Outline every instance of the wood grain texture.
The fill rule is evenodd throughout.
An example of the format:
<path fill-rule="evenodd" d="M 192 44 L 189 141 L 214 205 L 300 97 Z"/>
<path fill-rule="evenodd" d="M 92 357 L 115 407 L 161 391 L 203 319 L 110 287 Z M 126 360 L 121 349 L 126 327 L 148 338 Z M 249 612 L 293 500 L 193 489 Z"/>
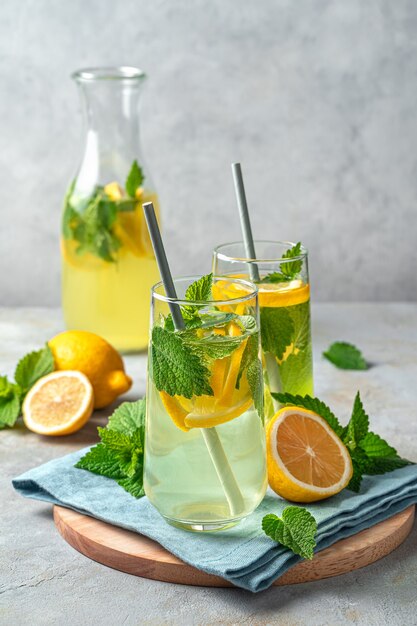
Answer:
<path fill-rule="evenodd" d="M 156 580 L 187 585 L 225 587 L 233 586 L 231 583 L 219 577 L 207 574 L 183 562 L 152 540 L 133 532 L 128 531 L 62 507 L 54 506 L 54 521 L 62 537 L 74 548 L 91 559 L 115 569 L 134 575 Z M 317 554 L 312 561 L 305 561 L 295 566 L 274 582 L 274 585 L 282 585 L 302 583 L 335 576 L 364 567 L 382 558 L 394 550 L 406 539 L 412 528 L 416 506 L 411 506 L 404 511 L 356 535 L 338 542 Z"/>

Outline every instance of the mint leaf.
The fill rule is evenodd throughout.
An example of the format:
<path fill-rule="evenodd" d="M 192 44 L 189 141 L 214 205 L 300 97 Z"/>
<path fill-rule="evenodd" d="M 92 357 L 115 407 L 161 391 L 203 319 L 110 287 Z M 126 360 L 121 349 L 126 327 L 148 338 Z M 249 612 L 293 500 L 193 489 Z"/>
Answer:
<path fill-rule="evenodd" d="M 397 456 L 397 451 L 378 435 L 372 432 L 367 432 L 361 440 L 360 445 L 362 449 L 366 454 L 368 458 L 383 457 L 392 457 Z"/>
<path fill-rule="evenodd" d="M 368 432 L 360 442 L 360 449 L 367 455 L 367 462 L 364 473 L 372 475 L 382 474 L 414 463 L 400 457 L 397 453 L 397 451 L 378 435 L 372 432 Z"/>
<path fill-rule="evenodd" d="M 146 409 L 146 400 L 144 398 L 134 402 L 125 402 L 121 404 L 109 418 L 108 429 L 112 429 L 131 436 L 138 429 L 144 432 Z"/>
<path fill-rule="evenodd" d="M 191 301 L 200 301 L 204 302 L 212 299 L 212 295 L 213 273 L 208 274 L 203 276 L 199 279 L 191 284 L 187 289 L 185 295 L 185 299 Z"/>
<path fill-rule="evenodd" d="M 302 268 L 302 259 L 293 261 L 287 262 L 282 263 L 280 267 L 281 272 L 290 280 L 294 279 L 300 272 Z M 290 259 L 301 256 L 301 242 L 299 242 L 284 253 L 282 257 L 284 259 Z"/>
<path fill-rule="evenodd" d="M 125 187 L 127 193 L 131 198 L 135 198 L 136 191 L 142 184 L 144 180 L 144 174 L 138 163 L 135 159 L 132 164 L 131 168 L 126 180 Z"/>
<path fill-rule="evenodd" d="M 209 383 L 210 372 L 202 361 L 182 340 L 178 335 L 156 325 L 152 330 L 152 341 L 151 345 L 152 355 L 152 361 L 151 376 L 158 391 L 164 391 L 170 395 L 180 395 L 186 398 L 190 398 L 194 395 L 214 395 Z"/>
<path fill-rule="evenodd" d="M 273 272 L 265 276 L 260 282 L 263 283 L 272 283 L 287 282 L 295 279 L 301 271 L 303 262 L 302 258 L 294 261 L 286 261 L 280 264 L 280 272 Z M 298 257 L 302 254 L 301 246 L 301 242 L 299 242 L 289 249 L 282 255 L 282 259 L 290 259 Z"/>
<path fill-rule="evenodd" d="M 283 510 L 281 518 L 273 514 L 265 515 L 262 521 L 262 527 L 266 535 L 275 541 L 280 543 L 298 555 L 306 559 L 312 559 L 314 555 L 314 548 L 316 545 L 315 537 L 317 532 L 317 524 L 315 519 L 305 508 L 294 506 L 288 506 Z"/>
<path fill-rule="evenodd" d="M 18 363 L 15 372 L 15 380 L 22 390 L 22 394 L 26 394 L 33 385 L 42 377 L 54 371 L 54 359 L 50 348 L 47 343 L 43 349 L 26 354 Z"/>
<path fill-rule="evenodd" d="M 196 302 L 204 302 L 212 300 L 212 288 L 213 276 L 212 273 L 202 276 L 201 278 L 191 284 L 187 289 L 185 295 L 185 300 Z M 205 304 L 200 305 L 191 305 L 187 306 L 185 305 L 181 306 L 183 317 L 192 319 L 198 316 L 198 312 Z M 200 321 L 198 317 L 198 321 Z"/>
<path fill-rule="evenodd" d="M 364 409 L 361 400 L 359 392 L 358 391 L 355 399 L 351 418 L 347 427 L 346 431 L 343 435 L 342 440 L 349 447 L 354 447 L 364 438 L 368 431 L 369 427 L 369 418 Z"/>
<path fill-rule="evenodd" d="M 248 366 L 246 372 L 246 376 L 254 403 L 255 409 L 263 422 L 264 416 L 263 398 L 264 392 L 263 375 L 262 364 L 258 357 L 257 359 L 252 360 Z"/>
<path fill-rule="evenodd" d="M 263 277 L 259 282 L 262 283 L 276 283 L 287 282 L 291 280 L 291 278 L 280 272 L 272 272 Z"/>
<path fill-rule="evenodd" d="M 344 342 L 334 342 L 325 353 L 323 351 L 323 356 L 338 368 L 349 370 L 365 370 L 369 367 L 360 350 L 350 343 Z"/>
<path fill-rule="evenodd" d="M 262 346 L 264 351 L 272 353 L 277 359 L 281 360 L 287 347 L 291 344 L 294 331 L 294 324 L 292 319 L 288 312 L 285 308 L 273 307 L 261 307 L 260 312 L 260 319 Z"/>
<path fill-rule="evenodd" d="M 94 447 L 83 457 L 79 460 L 75 467 L 93 472 L 116 480 L 121 487 L 136 497 L 144 496 L 143 485 L 143 455 L 145 434 L 144 430 L 145 410 L 145 398 L 136 402 L 122 404 L 112 415 L 106 428 L 97 428 L 102 442 Z"/>
<path fill-rule="evenodd" d="M 13 427 L 20 414 L 21 404 L 21 390 L 18 385 L 9 382 L 6 376 L 2 376 L 0 379 L 0 430 L 6 427 Z"/>
<path fill-rule="evenodd" d="M 351 491 L 358 493 L 359 492 L 363 476 L 366 472 L 368 461 L 366 454 L 359 448 L 353 449 L 348 448 L 352 463 L 353 473 L 351 479 L 346 488 Z"/>
<path fill-rule="evenodd" d="M 134 476 L 130 478 L 124 478 L 117 481 L 119 485 L 129 493 L 136 498 L 140 498 L 144 496 L 145 492 L 143 486 L 142 478 L 139 476 Z"/>
<path fill-rule="evenodd" d="M 124 474 L 121 469 L 118 459 L 111 450 L 101 443 L 91 448 L 75 465 L 76 468 L 87 470 L 93 473 L 108 477 L 108 478 L 117 479 L 123 478 Z"/>
<path fill-rule="evenodd" d="M 131 443 L 129 435 L 119 431 L 107 428 L 98 427 L 98 432 L 102 442 L 108 450 L 118 453 L 123 453 L 126 449 L 131 450 Z"/>
<path fill-rule="evenodd" d="M 312 411 L 316 413 L 324 419 L 339 437 L 342 435 L 344 430 L 338 419 L 326 404 L 317 398 L 313 398 L 307 395 L 306 396 L 294 395 L 287 393 L 272 393 L 271 395 L 279 402 L 283 405 L 298 406 Z"/>
<path fill-rule="evenodd" d="M 186 331 L 181 333 L 180 332 L 180 337 L 189 348 L 196 354 L 203 358 L 208 357 L 214 359 L 221 359 L 226 357 L 233 353 L 239 346 L 245 338 L 237 336 L 231 336 L 213 335 L 205 337 L 199 337 L 192 331 Z"/>

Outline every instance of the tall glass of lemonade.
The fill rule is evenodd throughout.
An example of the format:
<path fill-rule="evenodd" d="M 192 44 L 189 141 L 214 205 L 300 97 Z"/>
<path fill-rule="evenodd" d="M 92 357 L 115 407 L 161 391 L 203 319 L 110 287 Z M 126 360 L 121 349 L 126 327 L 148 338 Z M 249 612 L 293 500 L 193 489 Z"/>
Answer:
<path fill-rule="evenodd" d="M 145 165 L 139 139 L 139 100 L 145 76 L 140 69 L 128 67 L 86 69 L 75 72 L 72 77 L 79 88 L 84 114 L 85 138 L 84 149 L 79 168 L 69 187 L 65 198 L 61 239 L 62 267 L 62 299 L 65 321 L 68 328 L 91 331 L 103 336 L 119 350 L 128 351 L 144 349 L 148 341 L 150 289 L 159 277 L 141 206 L 143 202 L 152 201 L 158 211 L 158 200 L 148 171 Z"/>
<path fill-rule="evenodd" d="M 220 245 L 213 251 L 213 270 L 216 274 L 245 279 L 254 273 L 250 266 L 256 265 L 259 275 L 257 285 L 259 292 L 260 322 L 261 331 L 265 390 L 265 416 L 271 417 L 280 404 L 270 394 L 282 392 L 304 395 L 313 395 L 313 372 L 310 309 L 310 292 L 307 250 L 299 243 L 268 241 L 254 241 L 257 259 L 250 259 L 246 257 L 244 245 L 240 242 Z"/>
<path fill-rule="evenodd" d="M 144 476 L 145 493 L 151 502 L 169 523 L 189 530 L 200 531 L 221 529 L 234 524 L 251 513 L 262 500 L 267 486 L 263 410 L 263 387 L 260 354 L 257 288 L 250 282 L 232 279 L 227 280 L 209 275 L 198 279 L 194 277 L 173 280 L 178 299 L 167 298 L 162 283 L 157 284 L 152 291 L 151 331 L 149 349 Z M 179 306 L 185 323 L 185 329 L 175 331 L 169 304 Z"/>

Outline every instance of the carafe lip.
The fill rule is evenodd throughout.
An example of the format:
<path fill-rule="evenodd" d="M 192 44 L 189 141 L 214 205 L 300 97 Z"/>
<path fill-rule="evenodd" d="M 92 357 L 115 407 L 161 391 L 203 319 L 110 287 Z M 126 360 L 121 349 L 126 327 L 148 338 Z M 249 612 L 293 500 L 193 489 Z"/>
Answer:
<path fill-rule="evenodd" d="M 72 73 L 71 78 L 80 83 L 100 81 L 117 81 L 136 82 L 144 79 L 146 76 L 145 72 L 140 68 L 132 66 L 108 66 L 104 67 L 96 67 L 82 68 Z"/>

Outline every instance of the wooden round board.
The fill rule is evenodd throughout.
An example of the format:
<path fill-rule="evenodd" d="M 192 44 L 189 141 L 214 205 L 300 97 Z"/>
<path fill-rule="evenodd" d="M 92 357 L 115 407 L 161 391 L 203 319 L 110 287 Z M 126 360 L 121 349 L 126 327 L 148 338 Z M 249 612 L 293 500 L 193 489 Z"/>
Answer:
<path fill-rule="evenodd" d="M 229 587 L 234 585 L 219 577 L 207 574 L 185 563 L 170 553 L 157 543 L 145 537 L 62 507 L 54 506 L 54 521 L 61 535 L 71 546 L 91 559 L 115 569 L 138 576 L 172 583 L 202 586 Z M 340 541 L 318 553 L 312 561 L 303 561 L 295 566 L 275 581 L 273 585 L 283 585 L 307 582 L 335 576 L 361 568 L 382 558 L 394 550 L 406 539 L 412 528 L 416 506 L 411 506 L 402 512 L 384 521 L 349 538 Z"/>

